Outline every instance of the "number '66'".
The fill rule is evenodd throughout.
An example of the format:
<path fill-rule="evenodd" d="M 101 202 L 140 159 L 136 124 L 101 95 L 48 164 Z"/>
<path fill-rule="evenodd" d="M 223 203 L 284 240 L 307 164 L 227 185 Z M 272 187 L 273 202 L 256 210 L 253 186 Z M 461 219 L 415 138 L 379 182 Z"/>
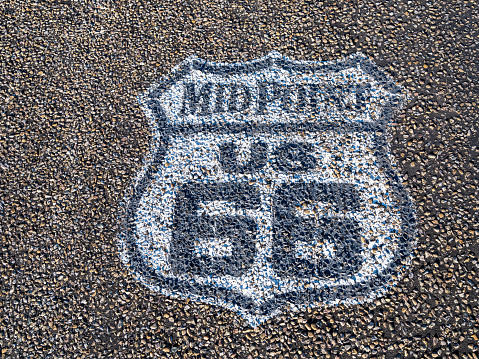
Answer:
<path fill-rule="evenodd" d="M 338 183 L 300 182 L 279 184 L 273 196 L 272 250 L 271 263 L 277 274 L 283 277 L 316 277 L 330 279 L 350 276 L 359 270 L 363 260 L 361 254 L 362 248 L 359 223 L 353 219 L 342 216 L 321 217 L 319 218 L 298 216 L 295 209 L 305 203 L 328 203 L 336 209 L 335 213 L 341 213 L 360 210 L 360 197 L 355 187 L 347 183 Z M 242 215 L 197 216 L 201 202 L 220 201 L 232 202 L 237 208 L 256 210 L 261 207 L 261 198 L 257 188 L 245 183 L 220 183 L 208 184 L 191 182 L 182 186 L 177 193 L 169 260 L 175 272 L 206 276 L 241 276 L 253 265 L 256 254 L 255 240 L 258 229 L 255 219 Z M 304 172 L 316 167 L 316 160 L 311 154 L 311 144 L 294 142 L 280 145 L 274 154 L 273 166 L 279 171 L 290 172 Z M 234 144 L 227 143 L 220 146 L 220 162 L 225 171 L 232 173 L 251 173 L 259 170 L 266 165 L 267 145 L 258 141 L 251 146 L 251 157 L 248 163 L 240 165 L 234 155 Z M 206 255 L 198 255 L 194 249 L 198 238 L 228 238 L 232 248 L 231 255 L 217 257 Z M 313 260 L 296 256 L 295 250 L 297 242 L 306 243 L 332 243 L 334 255 L 321 257 Z"/>

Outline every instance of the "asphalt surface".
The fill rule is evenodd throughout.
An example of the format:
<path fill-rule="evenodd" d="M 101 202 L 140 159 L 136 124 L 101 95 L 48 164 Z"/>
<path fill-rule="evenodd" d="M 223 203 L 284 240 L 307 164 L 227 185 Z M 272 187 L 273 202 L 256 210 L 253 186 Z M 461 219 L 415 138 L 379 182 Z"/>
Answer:
<path fill-rule="evenodd" d="M 478 145 L 478 42 L 479 6 L 473 1 L 315 2 L 261 1 L 183 2 L 68 1 L 3 1 L 0 5 L 0 225 L 1 247 L 0 342 L 2 358 L 194 358 L 450 358 L 479 358 L 478 258 L 479 254 Z M 284 313 L 253 329 L 238 315 L 225 309 L 191 301 L 169 299 L 145 288 L 121 265 L 117 245 L 123 199 L 149 148 L 150 129 L 136 97 L 190 54 L 219 63 L 257 59 L 274 50 L 297 60 L 332 60 L 360 51 L 375 61 L 414 96 L 390 129 L 392 151 L 405 184 L 417 207 L 417 247 L 410 268 L 389 293 L 373 302 L 354 306 L 339 306 Z"/>

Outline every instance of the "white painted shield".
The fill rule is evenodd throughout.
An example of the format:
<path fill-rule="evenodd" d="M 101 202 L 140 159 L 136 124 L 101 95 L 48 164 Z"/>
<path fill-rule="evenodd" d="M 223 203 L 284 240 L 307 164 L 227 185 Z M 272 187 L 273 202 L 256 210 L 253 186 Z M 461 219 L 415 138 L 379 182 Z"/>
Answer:
<path fill-rule="evenodd" d="M 228 308 L 240 314 L 252 325 L 257 325 L 283 310 L 341 303 L 359 303 L 381 295 L 393 284 L 410 257 L 415 231 L 414 210 L 391 161 L 386 133 L 388 123 L 407 98 L 405 94 L 364 55 L 358 54 L 333 62 L 297 62 L 273 53 L 259 60 L 236 64 L 215 64 L 196 58 L 187 59 L 159 84 L 155 84 L 140 99 L 153 130 L 153 146 L 147 162 L 135 182 L 128 204 L 125 228 L 120 239 L 122 260 L 148 288 L 172 297 L 187 298 Z"/>

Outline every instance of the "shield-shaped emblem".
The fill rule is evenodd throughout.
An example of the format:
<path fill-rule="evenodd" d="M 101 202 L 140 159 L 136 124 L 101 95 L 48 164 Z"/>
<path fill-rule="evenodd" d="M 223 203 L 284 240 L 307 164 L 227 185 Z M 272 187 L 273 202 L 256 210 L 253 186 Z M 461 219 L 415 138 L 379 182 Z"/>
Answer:
<path fill-rule="evenodd" d="M 382 295 L 395 281 L 411 255 L 415 232 L 414 209 L 391 160 L 387 138 L 387 125 L 408 96 L 366 56 L 358 54 L 332 62 L 293 61 L 274 52 L 265 57 L 251 62 L 231 64 L 213 63 L 197 58 L 189 58 L 175 68 L 167 78 L 152 87 L 139 99 L 151 123 L 153 134 L 151 154 L 136 180 L 128 201 L 125 228 L 120 240 L 122 259 L 146 287 L 168 296 L 190 299 L 221 306 L 237 312 L 252 325 L 257 325 L 281 311 L 341 303 L 359 303 Z"/>

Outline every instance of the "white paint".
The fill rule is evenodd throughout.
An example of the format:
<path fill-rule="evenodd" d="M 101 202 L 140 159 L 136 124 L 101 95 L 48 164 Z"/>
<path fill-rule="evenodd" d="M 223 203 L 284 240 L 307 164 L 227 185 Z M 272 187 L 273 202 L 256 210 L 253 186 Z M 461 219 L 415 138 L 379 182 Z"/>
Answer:
<path fill-rule="evenodd" d="M 319 133 L 303 132 L 243 134 L 216 134 L 201 132 L 191 135 L 171 138 L 162 166 L 140 200 L 134 223 L 138 239 L 137 243 L 139 251 L 150 267 L 163 276 L 173 278 L 169 261 L 173 211 L 179 185 L 190 182 L 244 182 L 256 187 L 261 195 L 261 207 L 257 210 L 246 210 L 224 201 L 202 202 L 197 215 L 242 215 L 255 219 L 259 229 L 256 238 L 257 253 L 254 264 L 244 276 L 199 277 L 180 274 L 177 279 L 227 288 L 253 299 L 258 305 L 278 295 L 307 287 L 314 288 L 334 287 L 361 282 L 368 282 L 390 265 L 402 233 L 402 225 L 398 207 L 383 174 L 375 164 L 373 134 L 367 132 L 341 133 L 330 131 Z M 304 122 L 332 122 L 337 124 L 374 123 L 378 119 L 385 104 L 393 96 L 358 66 L 337 73 L 317 72 L 306 74 L 290 72 L 275 66 L 258 72 L 245 75 L 219 76 L 194 70 L 182 78 L 156 99 L 165 111 L 169 125 L 250 123 L 255 124 L 300 124 Z M 317 203 L 297 209 L 296 214 L 303 217 L 341 216 L 355 219 L 361 224 L 365 263 L 354 277 L 336 280 L 287 278 L 277 276 L 270 263 L 272 239 L 272 197 L 275 190 L 284 183 L 309 182 L 313 181 L 325 183 L 349 183 L 355 186 L 361 196 L 362 208 L 358 212 L 338 213 L 329 204 Z M 365 111 L 340 111 L 336 108 L 322 104 L 321 110 L 317 115 L 288 113 L 272 106 L 267 115 L 256 115 L 256 102 L 246 114 L 224 113 L 207 116 L 189 115 L 183 118 L 180 114 L 186 82 L 205 83 L 243 83 L 252 88 L 252 98 L 258 97 L 257 86 L 259 81 L 273 81 L 288 84 L 302 82 L 310 84 L 347 84 L 371 83 L 372 98 Z M 306 142 L 312 145 L 317 166 L 306 174 L 291 174 L 278 172 L 272 165 L 272 154 L 279 145 L 292 141 Z M 239 164 L 249 162 L 251 144 L 260 140 L 268 145 L 268 162 L 263 169 L 253 174 L 230 174 L 224 172 L 219 162 L 219 144 L 233 141 L 237 145 Z M 279 313 L 282 309 L 278 308 L 266 316 L 251 314 L 236 304 L 223 302 L 215 298 L 194 295 L 152 285 L 145 278 L 137 277 L 150 288 L 169 296 L 180 298 L 190 298 L 225 307 L 240 313 L 251 325 L 255 325 Z M 232 256 L 232 247 L 229 238 L 199 238 L 194 251 L 199 255 L 207 253 L 213 257 Z M 295 249 L 297 257 L 313 260 L 335 256 L 333 243 L 314 243 L 297 242 Z M 153 129 L 153 145 L 159 145 L 159 131 L 150 108 L 144 107 Z M 361 299 L 353 298 L 344 301 L 355 303 L 373 298 L 386 291 L 386 285 Z M 144 175 L 152 159 L 150 154 L 136 180 L 135 187 Z M 323 304 L 313 299 L 298 307 L 290 305 L 289 309 L 295 310 L 307 306 L 317 306 Z M 128 264 L 129 260 L 120 242 L 124 262 Z M 339 155 L 343 158 L 341 162 L 333 160 Z M 356 97 L 350 96 L 349 100 L 353 105 Z M 278 53 L 268 55 L 278 59 Z M 387 147 L 383 153 L 390 154 Z"/>
<path fill-rule="evenodd" d="M 401 232 L 400 219 L 385 185 L 385 179 L 374 164 L 371 135 L 366 133 L 341 135 L 330 133 L 307 133 L 282 135 L 263 134 L 256 137 L 250 137 L 243 135 L 222 135 L 201 133 L 187 137 L 177 137 L 172 142 L 165 160 L 165 166 L 162 172 L 157 175 L 149 190 L 149 195 L 143 198 L 138 213 L 138 226 L 139 234 L 150 239 L 152 246 L 160 248 L 149 252 L 150 245 L 143 246 L 141 253 L 150 259 L 151 266 L 163 274 L 170 271 L 168 261 L 168 248 L 171 238 L 172 215 L 176 191 L 181 184 L 193 181 L 208 183 L 213 182 L 247 182 L 260 190 L 262 201 L 261 209 L 257 211 L 235 209 L 225 203 L 203 204 L 200 213 L 217 214 L 244 214 L 255 219 L 259 227 L 257 239 L 259 251 L 255 264 L 244 277 L 236 278 L 227 276 L 214 278 L 196 277 L 195 281 L 230 287 L 259 301 L 267 300 L 279 291 L 285 293 L 302 284 L 305 280 L 291 279 L 286 281 L 270 273 L 271 264 L 266 259 L 271 256 L 271 232 L 272 222 L 271 204 L 273 191 L 283 183 L 320 181 L 324 183 L 333 182 L 350 183 L 357 186 L 364 207 L 362 211 L 346 214 L 361 223 L 363 236 L 368 246 L 365 250 L 366 261 L 360 273 L 362 281 L 367 281 L 375 270 L 381 271 L 392 258 L 387 254 L 394 249 L 397 233 Z M 233 140 L 241 141 L 247 147 L 259 140 L 268 143 L 270 155 L 282 143 L 293 141 L 302 141 L 311 143 L 318 166 L 305 174 L 288 174 L 277 172 L 269 161 L 264 169 L 252 175 L 246 174 L 234 175 L 224 172 L 219 162 L 219 144 Z M 330 281 L 311 279 L 308 284 L 316 287 L 342 285 L 344 280 Z M 333 161 L 334 156 L 341 154 L 343 159 L 341 166 Z M 272 284 L 259 291 L 255 289 L 270 279 Z M 350 166 L 354 171 L 344 171 Z M 182 279 L 189 279 L 185 274 Z"/>

